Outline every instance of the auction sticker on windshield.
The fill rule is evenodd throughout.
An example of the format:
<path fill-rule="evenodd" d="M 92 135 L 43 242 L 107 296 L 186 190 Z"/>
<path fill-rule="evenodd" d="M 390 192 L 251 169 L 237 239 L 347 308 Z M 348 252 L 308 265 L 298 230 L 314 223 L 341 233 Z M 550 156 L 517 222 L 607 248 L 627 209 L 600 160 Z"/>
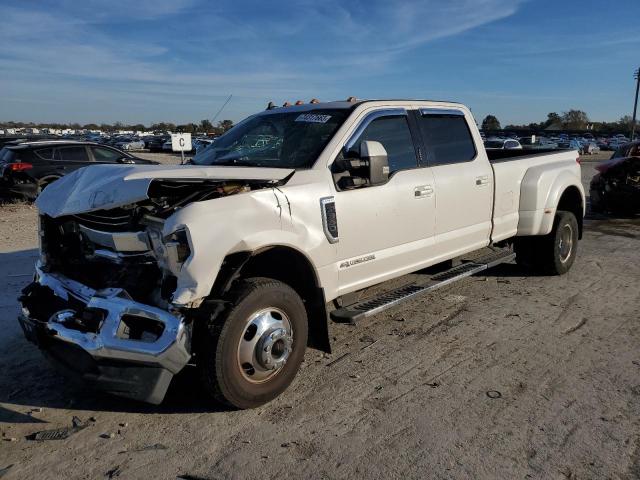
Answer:
<path fill-rule="evenodd" d="M 302 114 L 297 117 L 295 121 L 298 122 L 321 123 L 326 123 L 331 117 L 331 115 L 313 114 Z"/>

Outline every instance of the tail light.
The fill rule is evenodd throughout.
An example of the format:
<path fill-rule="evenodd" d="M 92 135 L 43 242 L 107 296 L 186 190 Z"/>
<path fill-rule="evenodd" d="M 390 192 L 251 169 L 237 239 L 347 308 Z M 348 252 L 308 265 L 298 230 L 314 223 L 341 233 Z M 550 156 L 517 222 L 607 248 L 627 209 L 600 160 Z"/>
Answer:
<path fill-rule="evenodd" d="M 577 158 L 576 156 L 576 161 L 578 165 L 581 165 L 581 160 L 579 156 Z"/>
<path fill-rule="evenodd" d="M 24 162 L 18 162 L 14 163 L 10 163 L 6 165 L 9 171 L 18 172 L 32 169 L 33 167 L 34 166 L 30 163 Z"/>

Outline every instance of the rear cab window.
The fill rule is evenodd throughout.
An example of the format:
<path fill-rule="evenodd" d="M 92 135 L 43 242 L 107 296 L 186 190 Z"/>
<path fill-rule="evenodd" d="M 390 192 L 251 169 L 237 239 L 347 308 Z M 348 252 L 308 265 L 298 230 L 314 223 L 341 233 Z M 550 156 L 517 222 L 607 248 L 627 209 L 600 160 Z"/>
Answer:
<path fill-rule="evenodd" d="M 477 154 L 475 143 L 463 112 L 455 110 L 439 113 L 439 109 L 423 109 L 418 111 L 417 120 L 420 132 L 422 136 L 426 152 L 427 161 L 429 165 L 434 166 L 446 164 L 470 162 L 475 159 Z"/>

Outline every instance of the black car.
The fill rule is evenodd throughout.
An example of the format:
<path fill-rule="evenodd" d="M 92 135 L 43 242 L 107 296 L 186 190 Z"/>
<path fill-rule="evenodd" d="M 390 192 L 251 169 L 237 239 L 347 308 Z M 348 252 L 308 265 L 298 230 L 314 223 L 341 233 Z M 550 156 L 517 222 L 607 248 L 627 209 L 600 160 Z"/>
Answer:
<path fill-rule="evenodd" d="M 142 159 L 115 148 L 91 142 L 63 141 L 36 141 L 14 144 L 9 144 L 0 150 L 0 196 L 16 196 L 33 200 L 47 185 L 66 174 L 83 167 L 98 164 L 158 164 L 158 162 Z"/>
<path fill-rule="evenodd" d="M 151 152 L 162 152 L 164 143 L 170 140 L 172 138 L 169 136 L 163 135 L 161 136 L 156 136 L 149 140 L 145 141 L 146 147 Z"/>

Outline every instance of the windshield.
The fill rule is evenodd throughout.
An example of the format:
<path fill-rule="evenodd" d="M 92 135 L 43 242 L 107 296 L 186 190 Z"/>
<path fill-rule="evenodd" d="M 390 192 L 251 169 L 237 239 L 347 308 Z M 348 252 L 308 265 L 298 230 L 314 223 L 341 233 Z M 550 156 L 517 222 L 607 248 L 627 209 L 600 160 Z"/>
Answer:
<path fill-rule="evenodd" d="M 194 157 L 192 163 L 200 165 L 250 166 L 280 168 L 307 168 L 311 167 L 332 136 L 342 124 L 351 111 L 347 109 L 312 109 L 314 110 L 264 114 L 254 116 L 247 119 L 236 126 Z"/>

